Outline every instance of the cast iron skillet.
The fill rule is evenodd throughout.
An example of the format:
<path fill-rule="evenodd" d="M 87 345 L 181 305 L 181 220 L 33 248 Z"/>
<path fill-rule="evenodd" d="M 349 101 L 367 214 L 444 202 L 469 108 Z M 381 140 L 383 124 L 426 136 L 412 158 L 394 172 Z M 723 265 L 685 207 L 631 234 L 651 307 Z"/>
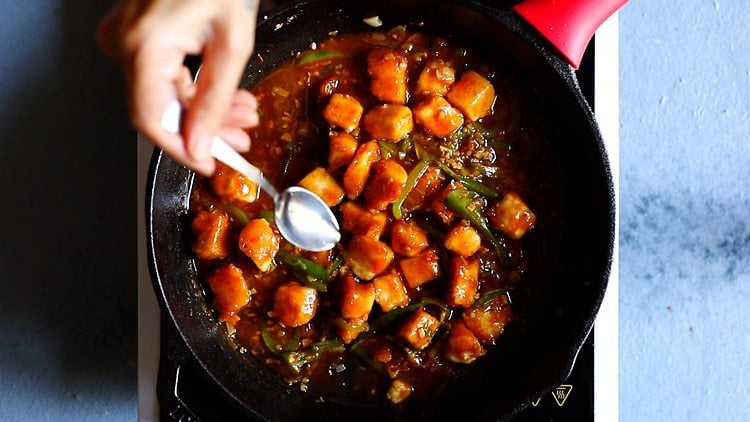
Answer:
<path fill-rule="evenodd" d="M 344 394 L 321 397 L 313 388 L 302 394 L 297 386 L 289 386 L 260 362 L 242 356 L 232 348 L 209 308 L 198 278 L 190 246 L 188 203 L 194 174 L 157 151 L 153 157 L 148 181 L 147 216 L 149 262 L 154 288 L 165 316 L 172 319 L 186 345 L 207 374 L 225 391 L 227 397 L 261 420 L 331 420 L 355 417 L 359 420 L 409 419 L 462 417 L 474 420 L 500 420 L 512 417 L 537 398 L 559 385 L 569 373 L 579 350 L 590 331 L 606 287 L 612 255 L 614 228 L 614 192 L 605 150 L 592 113 L 579 90 L 572 65 L 559 56 L 556 49 L 515 13 L 494 10 L 468 0 L 298 0 L 282 6 L 257 27 L 256 54 L 250 61 L 242 85 L 248 88 L 281 62 L 329 34 L 373 30 L 361 20 L 370 15 L 380 15 L 386 30 L 400 24 L 421 24 L 419 31 L 448 35 L 511 72 L 528 101 L 545 124 L 555 154 L 561 166 L 564 201 L 563 229 L 559 239 L 550 239 L 546 247 L 555 252 L 536 271 L 542 272 L 537 290 L 543 293 L 523 330 L 507 343 L 476 362 L 433 402 L 399 411 L 383 403 L 361 403 Z"/>

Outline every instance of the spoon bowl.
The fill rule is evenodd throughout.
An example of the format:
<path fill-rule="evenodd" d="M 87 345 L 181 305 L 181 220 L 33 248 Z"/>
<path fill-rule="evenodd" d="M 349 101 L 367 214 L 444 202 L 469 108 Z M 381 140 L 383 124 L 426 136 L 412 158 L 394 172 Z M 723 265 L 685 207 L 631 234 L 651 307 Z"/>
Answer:
<path fill-rule="evenodd" d="M 275 201 L 275 218 L 276 225 L 283 237 L 301 248 L 311 251 L 323 251 L 332 249 L 340 239 L 339 225 L 330 209 L 320 197 L 307 189 L 293 185 L 282 192 Z"/>
<path fill-rule="evenodd" d="M 212 156 L 253 181 L 264 191 L 270 195 L 275 204 L 274 211 L 275 224 L 282 236 L 293 245 L 305 250 L 316 252 L 330 250 L 337 244 L 340 239 L 339 225 L 331 209 L 318 195 L 307 189 L 297 186 L 292 186 L 279 193 L 259 169 L 251 164 L 223 140 L 217 137 L 212 140 L 211 151 Z M 162 127 L 173 133 L 179 133 L 182 105 L 176 100 L 168 104 L 162 117 Z"/>

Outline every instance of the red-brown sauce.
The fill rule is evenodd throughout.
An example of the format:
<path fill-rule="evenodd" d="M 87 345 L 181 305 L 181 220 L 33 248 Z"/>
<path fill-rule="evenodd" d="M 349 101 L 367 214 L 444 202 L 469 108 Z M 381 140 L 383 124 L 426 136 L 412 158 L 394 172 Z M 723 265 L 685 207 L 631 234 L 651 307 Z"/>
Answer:
<path fill-rule="evenodd" d="M 365 184 L 363 192 L 350 199 L 349 191 L 332 207 L 343 227 L 341 244 L 327 253 L 310 253 L 296 249 L 280 238 L 281 253 L 311 260 L 327 271 L 323 281 L 326 292 L 318 291 L 314 318 L 297 326 L 285 326 L 274 301 L 280 286 L 292 282 L 307 287 L 306 280 L 278 254 L 265 272 L 238 247 L 245 221 L 266 217 L 273 204 L 265 193 L 250 202 L 225 193 L 244 183 L 227 168 L 223 185 L 212 178 L 197 178 L 191 201 L 192 216 L 202 211 L 223 215 L 228 224 L 224 248 L 206 260 L 198 253 L 199 271 L 206 280 L 230 263 L 238 269 L 250 300 L 237 299 L 232 289 L 206 281 L 206 293 L 217 307 L 219 319 L 228 322 L 228 334 L 240 351 L 266 363 L 287 380 L 326 393 L 341 391 L 400 403 L 429 398 L 441 385 L 503 340 L 502 331 L 522 319 L 513 306 L 513 294 L 527 283 L 529 259 L 537 250 L 527 247 L 557 223 L 560 195 L 555 168 L 541 130 L 524 105 L 519 89 L 490 63 L 446 39 L 413 32 L 401 27 L 389 31 L 339 36 L 326 40 L 282 65 L 251 89 L 259 101 L 260 125 L 249 131 L 254 145 L 246 156 L 279 188 L 300 183 L 313 169 L 322 168 L 341 188 L 352 159 L 345 156 L 335 169 L 329 162 L 332 136 L 348 135 L 356 141 L 346 148 L 358 148 L 374 139 L 370 132 L 399 128 L 394 122 L 370 123 L 384 126 L 365 129 L 368 112 L 384 104 L 394 104 L 374 96 L 372 80 L 388 73 L 367 66 L 373 50 L 384 48 L 405 59 L 406 101 L 402 105 L 413 111 L 430 98 L 451 99 L 450 90 L 469 72 L 475 72 L 495 90 L 491 108 L 475 122 L 461 112 L 463 122 L 446 136 L 436 137 L 425 122 L 415 121 L 403 140 L 375 139 L 380 161 L 392 161 L 404 171 L 382 170 L 380 188 Z M 357 224 L 345 221 L 342 203 L 353 203 L 368 209 L 374 198 L 385 201 L 383 228 L 364 236 L 390 247 L 393 258 L 372 276 L 357 266 L 356 257 L 373 246 L 347 228 Z M 335 94 L 356 99 L 363 111 L 354 128 L 332 123 L 324 115 Z M 483 217 L 502 252 L 481 229 L 446 204 L 443 193 L 450 185 L 474 201 L 469 207 Z M 447 90 L 427 94 L 416 86 L 428 63 L 440 60 L 454 73 L 445 75 Z M 378 278 L 389 274 L 399 278 L 408 299 L 389 304 L 380 289 L 352 295 L 350 287 L 372 286 Z M 394 215 L 390 175 L 398 179 L 395 190 L 400 193 L 409 182 L 402 179 L 421 164 L 427 168 L 404 200 L 400 219 Z M 418 274 L 434 270 L 438 273 L 418 287 L 406 279 L 411 248 L 417 248 L 430 270 L 416 265 Z M 498 229 L 499 202 L 517 197 L 523 204 L 508 205 L 521 231 L 512 236 L 512 229 Z M 421 311 L 429 316 L 413 335 L 430 335 L 427 344 L 403 334 L 405 325 Z M 413 222 L 425 237 L 406 236 L 407 247 L 397 245 L 395 226 Z M 467 237 L 458 236 L 459 247 L 447 248 L 445 240 L 451 230 L 462 225 L 468 232 Z M 497 199 L 473 192 L 467 180 L 478 182 L 498 193 Z M 466 292 L 452 280 L 460 273 L 476 282 L 475 291 Z M 375 291 L 376 299 L 344 309 L 343 301 L 357 301 Z M 197 238 L 207 230 L 204 224 L 193 225 Z M 222 294 L 239 305 L 219 305 Z M 366 256 L 366 266 L 382 263 Z M 464 183 L 449 174 L 449 170 L 464 177 Z M 219 242 L 216 236 L 206 236 L 207 242 Z M 524 226 L 529 213 L 535 221 Z M 368 182 L 377 176 L 371 167 Z M 365 317 L 356 316 L 364 305 Z M 458 108 L 451 100 L 447 110 Z M 385 81 L 385 91 L 395 87 Z M 459 297 L 449 297 L 456 288 Z M 421 254 L 433 251 L 429 259 Z"/>

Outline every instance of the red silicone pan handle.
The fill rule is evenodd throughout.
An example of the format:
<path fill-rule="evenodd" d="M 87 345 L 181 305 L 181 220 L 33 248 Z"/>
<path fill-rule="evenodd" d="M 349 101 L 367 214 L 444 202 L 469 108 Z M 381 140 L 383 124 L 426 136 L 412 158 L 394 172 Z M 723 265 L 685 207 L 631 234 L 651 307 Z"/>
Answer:
<path fill-rule="evenodd" d="M 587 45 L 596 30 L 608 17 L 625 4 L 628 0 L 526 0 L 516 5 L 512 9 L 535 28 L 556 47 L 569 63 L 576 69 L 578 68 Z"/>

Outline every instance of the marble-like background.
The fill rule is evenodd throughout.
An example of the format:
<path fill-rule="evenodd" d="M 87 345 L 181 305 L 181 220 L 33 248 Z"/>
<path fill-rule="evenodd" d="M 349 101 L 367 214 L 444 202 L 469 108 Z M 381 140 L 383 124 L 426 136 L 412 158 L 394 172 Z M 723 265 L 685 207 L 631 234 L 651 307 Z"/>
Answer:
<path fill-rule="evenodd" d="M 684 2 L 631 0 L 621 13 L 621 135 L 620 406 L 622 421 L 742 421 L 750 417 L 750 213 L 750 33 L 750 3 L 743 0 L 707 0 Z"/>
<path fill-rule="evenodd" d="M 680 3 L 664 0 L 633 0 L 621 11 L 621 111 L 620 412 L 622 421 L 743 421 L 750 415 L 750 306 L 750 218 L 748 192 L 750 150 L 745 143 L 750 137 L 750 5 L 744 0 L 695 0 Z M 111 2 L 60 0 L 3 1 L 0 21 L 0 174 L 3 186 L 0 209 L 0 420 L 111 421 L 136 419 L 136 179 L 135 136 L 125 121 L 118 70 L 96 51 L 92 36 L 94 24 Z"/>

